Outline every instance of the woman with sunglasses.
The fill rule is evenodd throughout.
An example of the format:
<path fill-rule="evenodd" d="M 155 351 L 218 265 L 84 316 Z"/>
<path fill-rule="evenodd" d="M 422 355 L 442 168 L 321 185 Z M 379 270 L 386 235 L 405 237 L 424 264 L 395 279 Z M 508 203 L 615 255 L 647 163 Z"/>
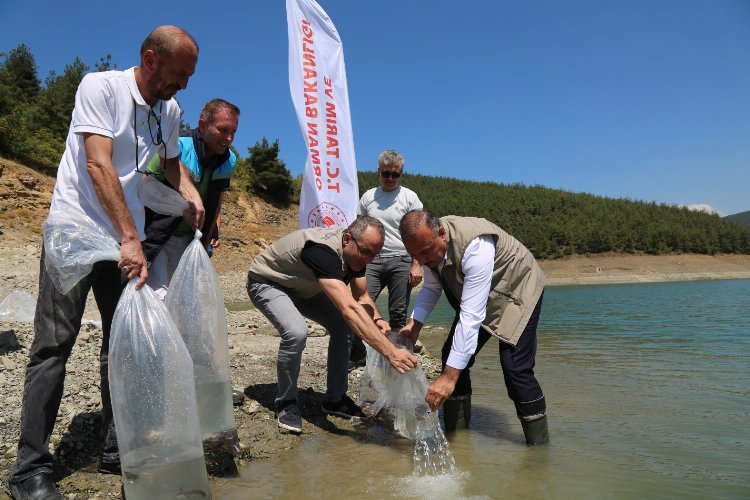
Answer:
<path fill-rule="evenodd" d="M 383 223 L 385 230 L 385 241 L 382 250 L 367 267 L 366 274 L 368 293 L 374 302 L 384 288 L 388 288 L 388 321 L 392 330 L 400 330 L 405 324 L 411 289 L 421 282 L 423 274 L 421 266 L 407 252 L 401 240 L 398 227 L 403 215 L 410 210 L 421 210 L 423 206 L 415 191 L 399 185 L 404 170 L 404 157 L 396 150 L 386 150 L 381 153 L 378 160 L 378 167 L 380 186 L 369 190 L 362 195 L 358 207 L 357 214 L 374 217 Z M 360 338 L 353 338 L 350 360 L 350 368 L 363 365 L 366 359 L 366 350 Z"/>

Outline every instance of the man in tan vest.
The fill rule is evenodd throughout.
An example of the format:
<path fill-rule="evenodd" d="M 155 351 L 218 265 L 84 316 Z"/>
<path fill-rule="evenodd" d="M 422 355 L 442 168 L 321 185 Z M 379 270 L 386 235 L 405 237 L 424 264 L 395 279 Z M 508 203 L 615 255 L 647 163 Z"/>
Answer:
<path fill-rule="evenodd" d="M 500 361 L 508 394 L 514 402 L 528 445 L 548 443 L 545 396 L 534 374 L 536 347 L 536 332 L 542 301 L 545 278 L 532 254 L 517 240 L 489 221 L 480 218 L 449 216 L 438 218 L 429 212 L 415 210 L 407 213 L 401 220 L 400 231 L 405 247 L 417 261 L 428 269 L 411 318 L 401 332 L 416 341 L 425 320 L 434 307 L 443 291 L 457 314 L 442 350 L 442 374 L 431 384 L 425 399 L 433 411 L 444 405 L 443 415 L 446 431 L 455 431 L 463 412 L 463 424 L 468 425 L 470 418 L 471 379 L 470 370 L 478 353 L 491 336 L 499 338 Z"/>
<path fill-rule="evenodd" d="M 389 323 L 383 319 L 367 291 L 365 268 L 381 250 L 384 240 L 383 224 L 371 217 L 358 217 L 348 228 L 314 228 L 298 230 L 283 237 L 256 257 L 248 270 L 247 291 L 252 302 L 276 327 L 281 336 L 277 362 L 278 392 L 276 399 L 277 419 L 279 428 L 298 433 L 303 429 L 297 399 L 297 381 L 307 337 L 306 317 L 321 324 L 329 333 L 327 388 L 323 409 L 324 413 L 345 418 L 364 416 L 360 408 L 347 396 L 349 351 L 353 332 L 385 357 L 396 370 L 403 373 L 416 366 L 416 357 L 406 350 L 397 348 L 384 336 L 390 329 Z"/>

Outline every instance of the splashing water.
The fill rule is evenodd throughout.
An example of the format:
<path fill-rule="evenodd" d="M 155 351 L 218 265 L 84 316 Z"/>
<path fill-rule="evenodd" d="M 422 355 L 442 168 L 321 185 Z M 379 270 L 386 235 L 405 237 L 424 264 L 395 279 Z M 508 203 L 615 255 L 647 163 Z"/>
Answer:
<path fill-rule="evenodd" d="M 413 454 L 414 462 L 414 474 L 418 476 L 434 476 L 454 473 L 456 469 L 455 460 L 451 452 L 446 438 L 438 422 L 437 414 L 431 412 L 424 406 L 417 406 L 418 412 L 414 450 Z M 421 418 L 419 414 L 419 410 L 423 408 Z"/>
<path fill-rule="evenodd" d="M 433 476 L 455 472 L 456 466 L 446 438 L 440 427 L 436 413 L 431 412 L 424 400 L 429 386 L 425 374 L 419 365 L 403 375 L 396 372 L 385 358 L 368 345 L 366 370 L 360 379 L 359 396 L 358 401 L 365 413 L 371 417 L 377 417 L 386 422 L 391 422 L 396 433 L 408 439 L 414 439 L 414 472 L 416 476 Z M 387 336 L 395 345 L 413 352 L 413 344 L 396 332 L 392 332 Z"/>

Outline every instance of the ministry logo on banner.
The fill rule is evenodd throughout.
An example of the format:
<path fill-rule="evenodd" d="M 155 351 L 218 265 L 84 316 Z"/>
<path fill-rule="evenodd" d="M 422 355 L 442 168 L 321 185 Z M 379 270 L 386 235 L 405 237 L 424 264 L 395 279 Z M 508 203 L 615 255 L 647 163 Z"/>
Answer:
<path fill-rule="evenodd" d="M 303 178 L 300 203 L 300 228 L 317 227 L 348 226 L 356 217 L 356 208 L 359 197 L 357 174 L 349 108 L 348 92 L 342 42 L 334 25 L 323 9 L 313 0 L 286 0 L 289 46 L 289 77 L 290 91 L 300 126 L 307 145 L 307 157 Z"/>

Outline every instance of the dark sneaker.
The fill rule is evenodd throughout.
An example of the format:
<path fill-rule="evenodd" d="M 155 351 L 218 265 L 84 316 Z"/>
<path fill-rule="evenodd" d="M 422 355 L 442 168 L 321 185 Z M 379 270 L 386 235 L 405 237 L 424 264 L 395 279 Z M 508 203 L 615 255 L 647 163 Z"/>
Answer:
<path fill-rule="evenodd" d="M 300 412 L 296 400 L 282 405 L 277 412 L 277 421 L 279 428 L 287 430 L 291 432 L 298 433 L 302 433 L 302 420 L 300 416 Z"/>
<path fill-rule="evenodd" d="M 232 390 L 232 396 L 233 406 L 240 406 L 244 403 L 245 397 L 244 393 L 238 390 Z"/>
<path fill-rule="evenodd" d="M 98 469 L 99 473 L 119 475 L 121 474 L 121 464 L 119 454 L 118 452 L 103 452 L 100 459 L 100 463 Z"/>
<path fill-rule="evenodd" d="M 99 471 L 103 474 L 113 474 L 119 476 L 122 472 L 122 467 L 119 460 L 105 460 L 102 458 L 99 462 Z"/>
<path fill-rule="evenodd" d="M 55 486 L 49 473 L 40 473 L 19 482 L 8 480 L 6 482 L 6 490 L 10 497 L 15 500 L 27 500 L 31 499 L 50 500 L 62 500 L 63 497 Z"/>
<path fill-rule="evenodd" d="M 324 401 L 322 407 L 323 411 L 325 414 L 337 416 L 343 418 L 350 419 L 355 417 L 364 418 L 366 417 L 361 408 L 350 398 L 346 394 L 337 402 Z"/>
<path fill-rule="evenodd" d="M 101 437 L 102 437 L 100 463 L 98 469 L 100 473 L 119 475 L 121 474 L 121 465 L 115 427 L 114 420 L 105 416 L 104 420 L 102 424 Z"/>

